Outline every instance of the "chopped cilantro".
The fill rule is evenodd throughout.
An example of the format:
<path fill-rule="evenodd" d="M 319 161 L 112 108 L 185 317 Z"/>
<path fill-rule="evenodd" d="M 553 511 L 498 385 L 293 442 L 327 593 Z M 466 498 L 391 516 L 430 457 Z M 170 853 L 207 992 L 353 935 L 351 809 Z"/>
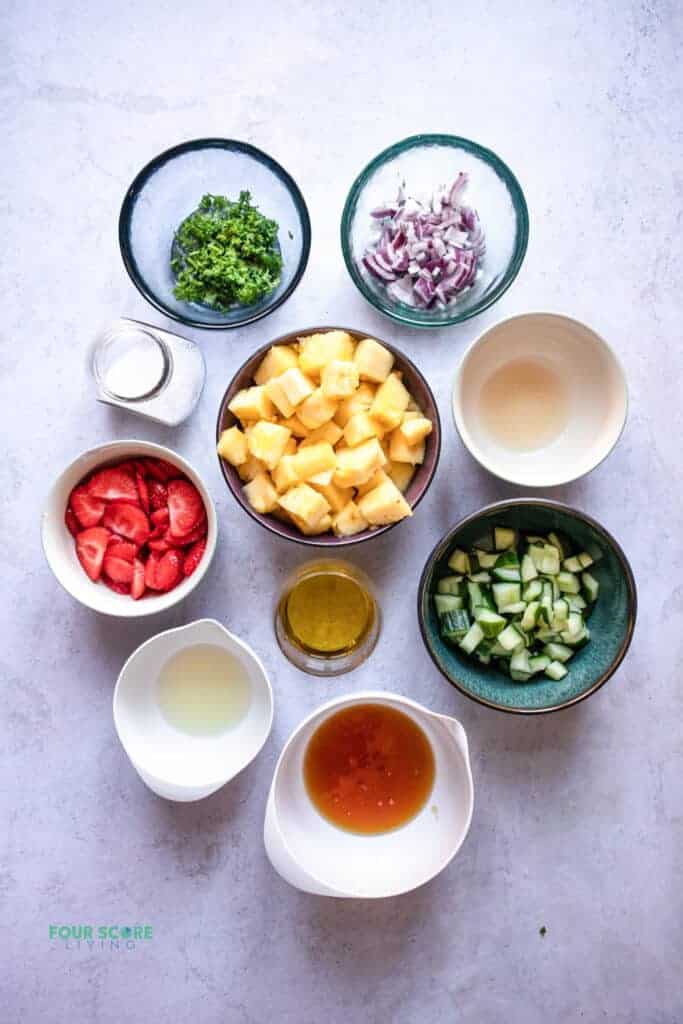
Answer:
<path fill-rule="evenodd" d="M 541 937 L 545 937 L 547 933 L 547 929 L 545 925 L 539 929 L 539 933 Z"/>
<path fill-rule="evenodd" d="M 250 192 L 242 191 L 236 203 L 223 196 L 204 195 L 196 211 L 184 220 L 176 230 L 171 257 L 171 268 L 176 278 L 174 293 L 177 299 L 200 303 L 225 312 L 234 305 L 252 305 L 279 285 L 283 261 L 277 244 L 278 224 L 260 213 L 251 203 Z"/>

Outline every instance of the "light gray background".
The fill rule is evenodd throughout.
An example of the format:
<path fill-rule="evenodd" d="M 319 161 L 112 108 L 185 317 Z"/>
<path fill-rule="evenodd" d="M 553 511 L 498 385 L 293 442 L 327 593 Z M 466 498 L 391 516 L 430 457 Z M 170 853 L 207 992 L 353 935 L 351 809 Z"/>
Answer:
<path fill-rule="evenodd" d="M 682 755 L 681 344 L 681 10 L 668 2 L 391 3 L 78 2 L 6 1 L 2 6 L 2 224 L 0 413 L 3 423 L 1 584 L 3 597 L 0 884 L 2 1020 L 8 1024 L 76 1019 L 103 1024 L 131 1020 L 304 1024 L 609 1021 L 638 1024 L 681 1022 Z M 554 493 L 597 516 L 620 539 L 633 563 L 642 602 L 632 653 L 617 676 L 592 700 L 561 714 L 528 721 L 481 709 L 447 686 L 422 648 L 413 607 L 418 576 L 429 550 L 452 522 L 488 501 L 517 493 L 473 465 L 450 424 L 449 395 L 454 370 L 466 344 L 501 316 L 537 309 L 566 311 L 596 327 L 615 347 L 627 370 L 632 402 L 628 427 L 614 455 L 589 478 Z M 286 330 L 322 322 L 350 324 L 395 341 L 425 370 L 440 403 L 446 437 L 437 478 L 414 520 L 355 552 L 379 585 L 385 620 L 380 646 L 366 666 L 345 678 L 325 683 L 292 670 L 273 642 L 271 612 L 281 581 L 304 554 L 252 524 L 227 494 L 212 447 L 216 406 L 232 373 L 256 346 Z M 300 184 L 310 207 L 314 240 L 308 271 L 293 298 L 271 318 L 238 332 L 196 334 L 208 362 L 208 384 L 189 424 L 169 431 L 97 405 L 85 358 L 96 329 L 123 313 L 163 323 L 129 283 L 119 256 L 116 229 L 120 201 L 131 178 L 148 159 L 178 141 L 206 134 L 252 141 L 280 159 Z M 276 756 L 292 727 L 321 700 L 368 685 L 393 688 L 461 719 L 471 739 L 476 796 L 473 828 L 459 856 L 439 878 L 414 894 L 380 903 L 334 902 L 294 892 L 272 872 L 260 841 L 265 797 Z M 418 131 L 451 131 L 496 149 L 519 176 L 531 211 L 531 242 L 517 283 L 493 310 L 458 329 L 428 334 L 402 330 L 374 314 L 352 287 L 341 258 L 337 229 L 343 201 L 354 175 L 381 147 Z M 218 504 L 221 537 L 215 563 L 199 591 L 178 612 L 138 624 L 104 620 L 76 605 L 53 580 L 39 549 L 39 515 L 48 486 L 69 460 L 91 444 L 127 435 L 160 441 L 178 449 L 200 468 Z M 129 652 L 154 632 L 204 615 L 217 616 L 258 650 L 272 676 L 277 701 L 273 733 L 259 760 L 223 791 L 194 807 L 166 804 L 145 791 L 114 737 L 110 708 L 113 683 Z M 151 923 L 154 940 L 129 952 L 69 950 L 47 938 L 50 923 Z"/>

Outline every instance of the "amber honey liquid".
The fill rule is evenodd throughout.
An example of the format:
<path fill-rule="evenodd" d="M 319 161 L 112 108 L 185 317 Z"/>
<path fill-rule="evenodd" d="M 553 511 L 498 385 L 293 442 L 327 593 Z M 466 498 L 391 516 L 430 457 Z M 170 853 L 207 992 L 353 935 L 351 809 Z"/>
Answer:
<path fill-rule="evenodd" d="M 292 643 L 307 653 L 324 657 L 333 657 L 351 652 L 363 643 L 373 624 L 375 612 L 373 600 L 360 583 L 342 570 L 324 568 L 302 576 L 282 598 L 280 609 L 281 619 L 286 635 Z"/>
<path fill-rule="evenodd" d="M 422 809 L 432 790 L 435 772 L 435 763 L 432 748 L 424 732 L 407 714 L 385 705 L 367 703 L 348 707 L 328 717 L 312 735 L 304 754 L 304 781 L 309 797 L 321 815 L 333 824 L 345 830 L 368 835 L 386 832 L 404 825 Z"/>
<path fill-rule="evenodd" d="M 482 423 L 487 433 L 504 447 L 517 451 L 531 451 L 547 446 L 557 439 L 564 429 L 568 419 L 568 396 L 564 381 L 550 364 L 534 359 L 519 359 L 507 363 L 494 372 L 482 385 L 479 405 Z"/>

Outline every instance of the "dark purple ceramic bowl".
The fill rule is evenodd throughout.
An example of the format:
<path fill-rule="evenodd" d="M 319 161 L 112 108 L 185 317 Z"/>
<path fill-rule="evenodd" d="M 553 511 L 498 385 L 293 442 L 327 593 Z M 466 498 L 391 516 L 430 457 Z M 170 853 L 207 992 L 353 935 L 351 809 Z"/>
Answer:
<path fill-rule="evenodd" d="M 425 495 L 435 473 L 439 458 L 441 445 L 441 426 L 435 399 L 427 382 L 415 365 L 402 353 L 383 339 L 372 335 L 379 342 L 392 352 L 395 358 L 395 368 L 402 372 L 405 385 L 433 425 L 432 433 L 426 438 L 424 462 L 417 469 L 405 493 L 405 498 L 414 510 Z M 274 534 L 301 544 L 314 547 L 341 547 L 356 544 L 384 534 L 398 523 L 366 530 L 350 537 L 337 537 L 331 533 L 314 536 L 303 535 L 293 524 L 287 523 L 270 514 L 259 514 L 250 506 L 243 493 L 243 484 L 236 469 L 219 456 L 220 466 L 229 490 L 243 509 L 255 520 Z M 216 437 L 217 443 L 222 432 L 239 422 L 227 406 L 238 391 L 253 384 L 253 377 L 261 361 L 272 346 L 289 344 L 306 335 L 335 330 L 347 331 L 356 341 L 368 337 L 368 333 L 346 327 L 323 325 L 290 332 L 267 343 L 248 358 L 235 375 L 223 396 L 218 413 Z"/>

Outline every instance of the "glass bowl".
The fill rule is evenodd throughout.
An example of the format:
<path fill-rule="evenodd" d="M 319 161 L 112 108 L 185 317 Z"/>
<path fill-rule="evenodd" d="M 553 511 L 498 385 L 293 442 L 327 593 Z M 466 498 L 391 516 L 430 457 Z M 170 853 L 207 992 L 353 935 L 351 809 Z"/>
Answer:
<path fill-rule="evenodd" d="M 311 240 L 310 220 L 304 199 L 297 185 L 287 172 L 267 154 L 244 142 L 224 139 L 201 139 L 182 143 L 160 154 L 140 171 L 126 193 L 119 218 L 119 241 L 124 264 L 134 284 L 145 298 L 162 313 L 188 326 L 212 329 L 225 329 L 239 327 L 264 317 L 284 303 L 298 285 L 307 264 Z M 176 299 L 173 293 L 175 281 L 170 264 L 174 233 L 182 221 L 196 209 L 203 195 L 209 193 L 236 200 L 243 189 L 249 191 L 254 205 L 266 216 L 278 221 L 278 240 L 283 260 L 281 281 L 276 289 L 255 304 L 223 311 L 199 304 Z"/>
<path fill-rule="evenodd" d="M 341 223 L 341 241 L 344 260 L 353 281 L 365 298 L 380 312 L 405 325 L 427 328 L 441 328 L 463 322 L 493 305 L 511 285 L 520 268 L 526 252 L 529 230 L 527 205 L 519 183 L 508 167 L 491 151 L 469 140 L 451 135 L 429 134 L 410 137 L 389 147 L 372 160 L 353 183 L 344 207 Z M 486 252 L 474 285 L 447 308 L 422 309 L 400 302 L 388 295 L 385 286 L 370 275 L 361 262 L 365 249 L 374 237 L 372 209 L 393 200 L 404 181 L 409 196 L 431 195 L 437 187 L 449 185 L 461 170 L 470 176 L 464 200 L 478 211 L 486 241 Z"/>

